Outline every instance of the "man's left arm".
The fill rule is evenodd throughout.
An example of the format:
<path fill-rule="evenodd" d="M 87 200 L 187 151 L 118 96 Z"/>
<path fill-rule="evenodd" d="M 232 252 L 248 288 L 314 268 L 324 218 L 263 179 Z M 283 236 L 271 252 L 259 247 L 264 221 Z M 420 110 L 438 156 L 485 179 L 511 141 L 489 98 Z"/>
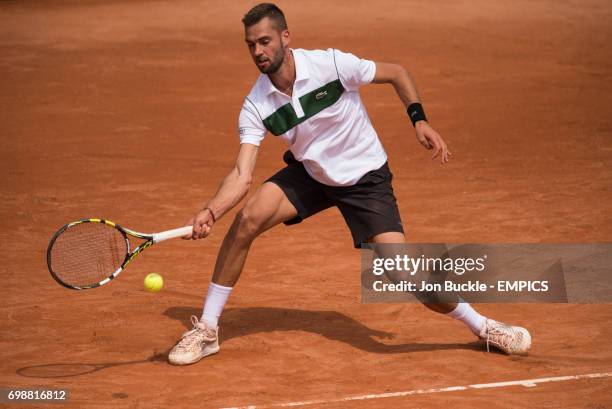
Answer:
<path fill-rule="evenodd" d="M 421 106 L 418 91 L 414 82 L 407 72 L 402 66 L 394 64 L 376 62 L 376 72 L 372 82 L 379 84 L 392 84 L 396 92 L 406 108 L 409 114 L 416 121 L 413 121 L 418 141 L 427 149 L 434 149 L 432 159 L 440 155 L 442 164 L 448 162 L 450 153 L 442 137 L 428 124 Z"/>

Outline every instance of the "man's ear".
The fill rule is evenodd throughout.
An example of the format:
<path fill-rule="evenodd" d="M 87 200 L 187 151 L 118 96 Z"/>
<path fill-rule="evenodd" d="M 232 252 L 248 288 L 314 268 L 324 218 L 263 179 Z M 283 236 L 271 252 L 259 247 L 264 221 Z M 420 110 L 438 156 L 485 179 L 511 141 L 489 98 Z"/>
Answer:
<path fill-rule="evenodd" d="M 290 44 L 290 34 L 288 30 L 284 30 L 281 34 L 281 39 L 282 43 L 285 48 Z"/>

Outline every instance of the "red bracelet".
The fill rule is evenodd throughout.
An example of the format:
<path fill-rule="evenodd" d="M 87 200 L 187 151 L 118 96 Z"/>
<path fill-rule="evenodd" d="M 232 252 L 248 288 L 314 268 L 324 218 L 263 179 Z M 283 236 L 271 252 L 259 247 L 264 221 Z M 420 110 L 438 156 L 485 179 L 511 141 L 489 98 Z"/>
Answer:
<path fill-rule="evenodd" d="M 212 210 L 208 207 L 206 207 L 202 210 L 208 210 L 210 213 L 214 224 L 215 222 L 216 224 L 216 219 L 214 214 Z"/>

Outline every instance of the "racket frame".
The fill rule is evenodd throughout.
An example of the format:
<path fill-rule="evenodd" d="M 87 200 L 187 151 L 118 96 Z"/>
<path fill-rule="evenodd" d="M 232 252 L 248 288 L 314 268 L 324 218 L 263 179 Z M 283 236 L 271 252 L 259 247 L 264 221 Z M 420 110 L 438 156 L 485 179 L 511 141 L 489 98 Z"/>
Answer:
<path fill-rule="evenodd" d="M 88 218 L 75 221 L 67 224 L 62 227 L 55 233 L 50 242 L 47 251 L 47 263 L 48 269 L 55 281 L 64 287 L 74 290 L 81 290 L 99 287 L 106 284 L 118 276 L 135 257 L 139 255 L 142 251 L 156 243 L 170 239 L 183 236 L 191 233 L 193 227 L 189 226 L 153 234 L 142 233 L 129 229 L 123 227 L 111 221 L 101 218 Z M 126 243 L 126 247 L 127 251 L 124 260 L 118 269 L 105 279 L 97 283 L 85 286 L 73 286 L 63 282 L 53 270 L 51 264 L 51 254 L 54 243 L 61 234 L 68 229 L 76 225 L 84 223 L 98 223 L 107 225 L 119 231 L 122 235 Z M 135 248 L 131 252 L 131 244 L 128 235 L 136 238 L 147 240 Z"/>

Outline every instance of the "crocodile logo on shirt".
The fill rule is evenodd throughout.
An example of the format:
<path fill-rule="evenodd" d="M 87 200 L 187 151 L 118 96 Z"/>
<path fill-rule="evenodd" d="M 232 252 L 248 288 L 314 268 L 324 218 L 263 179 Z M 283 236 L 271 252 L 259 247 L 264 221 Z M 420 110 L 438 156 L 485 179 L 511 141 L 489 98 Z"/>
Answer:
<path fill-rule="evenodd" d="M 316 100 L 320 100 L 326 97 L 327 95 L 327 91 L 321 91 L 315 95 L 315 98 Z"/>

